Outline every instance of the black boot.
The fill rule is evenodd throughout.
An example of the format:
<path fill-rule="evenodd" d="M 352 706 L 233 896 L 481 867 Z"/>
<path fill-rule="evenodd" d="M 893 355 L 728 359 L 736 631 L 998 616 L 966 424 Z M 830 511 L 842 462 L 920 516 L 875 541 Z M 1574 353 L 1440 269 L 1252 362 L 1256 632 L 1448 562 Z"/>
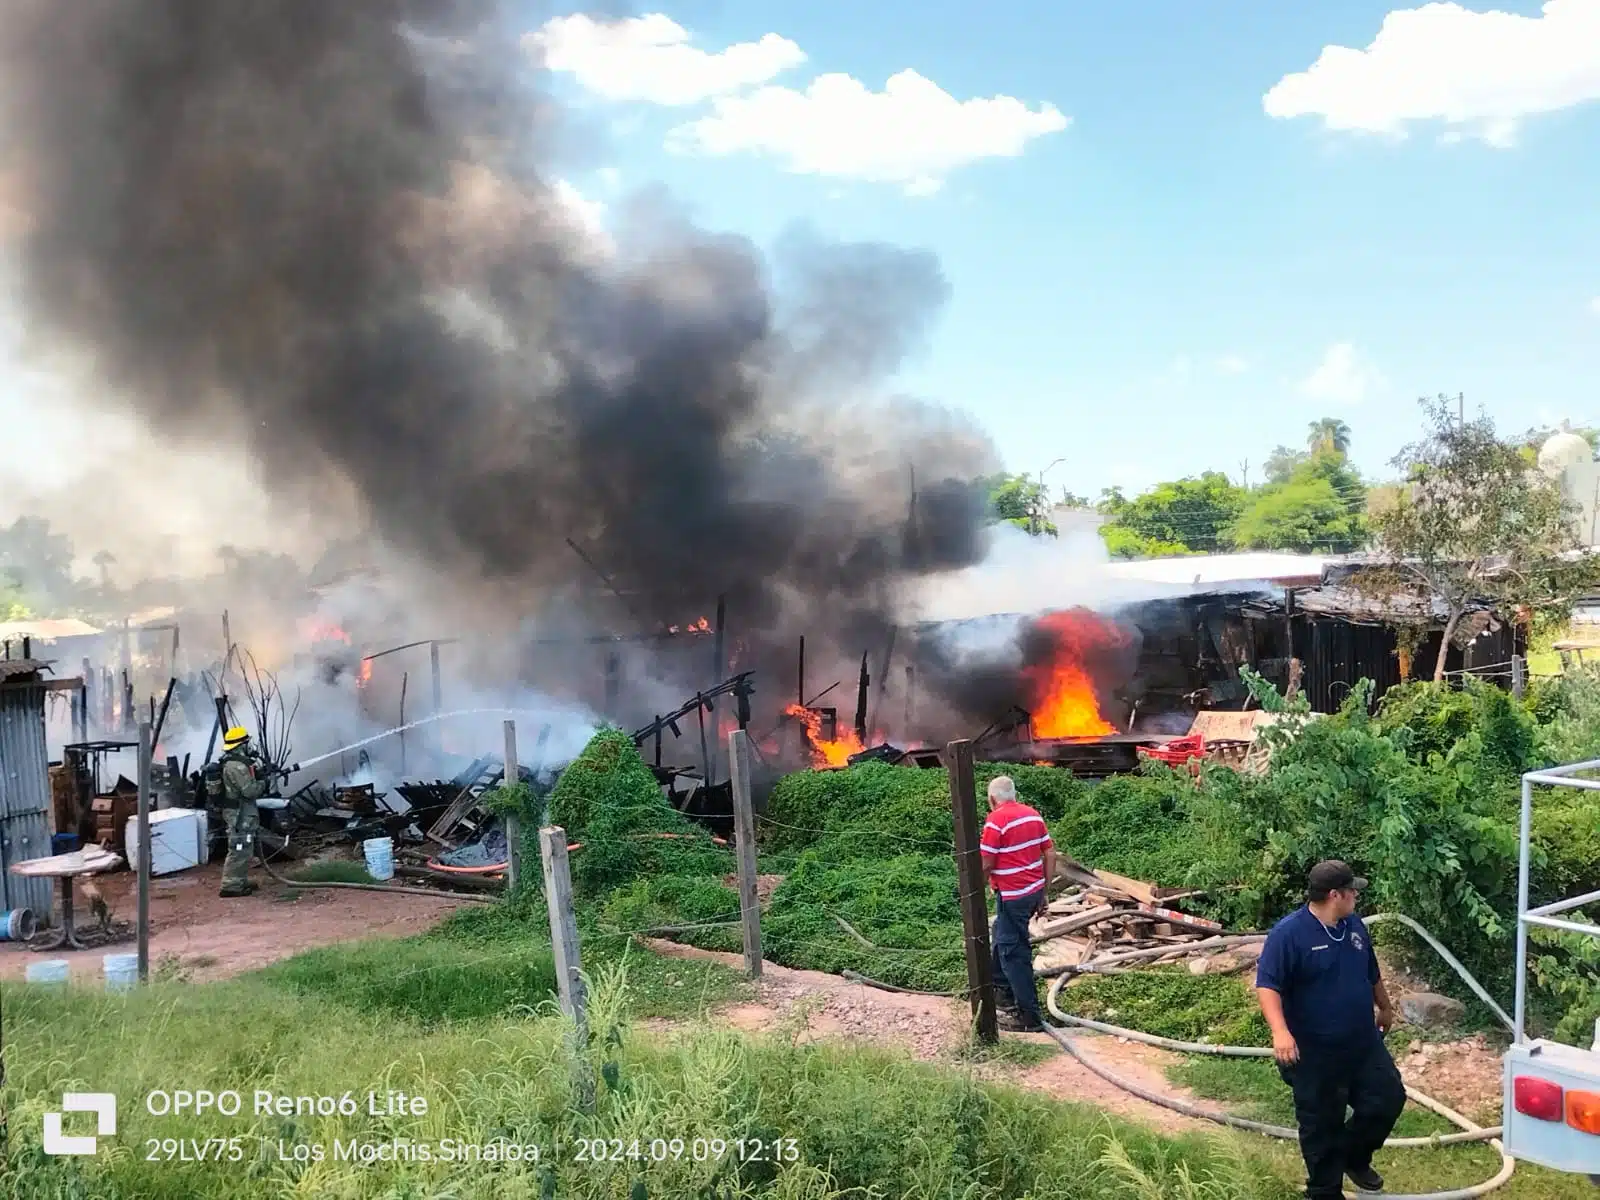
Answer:
<path fill-rule="evenodd" d="M 235 898 L 248 896 L 254 894 L 257 889 L 255 885 L 248 882 L 238 887 L 223 887 L 218 894 L 223 898 Z"/>
<path fill-rule="evenodd" d="M 1348 1167 L 1345 1173 L 1356 1185 L 1359 1190 L 1370 1192 L 1381 1192 L 1384 1185 L 1382 1177 L 1369 1163 L 1365 1168 Z"/>

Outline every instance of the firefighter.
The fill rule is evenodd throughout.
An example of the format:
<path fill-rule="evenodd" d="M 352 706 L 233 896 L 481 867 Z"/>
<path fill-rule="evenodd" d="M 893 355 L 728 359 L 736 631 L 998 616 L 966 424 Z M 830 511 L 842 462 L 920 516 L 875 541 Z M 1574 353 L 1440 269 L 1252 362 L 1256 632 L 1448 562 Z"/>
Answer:
<path fill-rule="evenodd" d="M 223 869 L 220 893 L 222 897 L 246 896 L 256 891 L 247 876 L 259 824 L 259 816 L 256 802 L 267 792 L 270 781 L 269 764 L 251 745 L 248 730 L 237 726 L 226 731 L 223 740 L 224 752 L 220 760 L 220 804 L 224 811 L 227 825 L 228 847 Z"/>

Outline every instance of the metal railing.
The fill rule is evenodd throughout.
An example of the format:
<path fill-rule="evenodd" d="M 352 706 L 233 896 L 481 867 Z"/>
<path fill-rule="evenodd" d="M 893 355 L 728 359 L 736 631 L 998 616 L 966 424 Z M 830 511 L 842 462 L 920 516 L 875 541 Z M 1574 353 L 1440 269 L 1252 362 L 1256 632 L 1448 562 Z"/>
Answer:
<path fill-rule="evenodd" d="M 1581 772 L 1600 769 L 1600 760 L 1592 760 L 1523 774 L 1520 814 L 1516 948 L 1516 974 L 1514 1012 L 1514 1039 L 1519 1044 L 1525 1041 L 1525 1016 L 1528 928 L 1534 926 L 1600 938 L 1600 925 L 1560 919 L 1557 915 L 1600 901 L 1600 890 L 1529 909 L 1532 798 L 1534 785 L 1600 791 L 1600 779 L 1575 778 Z"/>

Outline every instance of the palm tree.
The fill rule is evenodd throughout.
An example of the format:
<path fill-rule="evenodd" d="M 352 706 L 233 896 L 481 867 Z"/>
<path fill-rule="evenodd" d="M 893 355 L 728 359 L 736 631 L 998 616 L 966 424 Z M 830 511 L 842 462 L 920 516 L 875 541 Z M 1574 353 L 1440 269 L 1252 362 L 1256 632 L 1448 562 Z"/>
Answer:
<path fill-rule="evenodd" d="M 1329 452 L 1341 455 L 1347 455 L 1351 440 L 1351 431 L 1347 423 L 1335 418 L 1325 417 L 1310 423 L 1308 427 L 1307 449 L 1312 453 Z"/>
<path fill-rule="evenodd" d="M 99 568 L 101 587 L 107 591 L 110 587 L 108 566 L 115 564 L 117 560 L 108 550 L 101 549 L 92 559 L 93 564 Z"/>

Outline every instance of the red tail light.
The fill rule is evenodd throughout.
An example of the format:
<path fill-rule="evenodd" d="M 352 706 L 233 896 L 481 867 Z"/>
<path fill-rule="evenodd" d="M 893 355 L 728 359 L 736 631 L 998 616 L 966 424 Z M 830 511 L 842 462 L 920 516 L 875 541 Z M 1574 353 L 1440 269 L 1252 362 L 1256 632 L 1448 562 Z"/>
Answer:
<path fill-rule="evenodd" d="M 1559 1085 L 1538 1077 L 1518 1076 L 1513 1079 L 1513 1095 L 1514 1107 L 1517 1112 L 1540 1120 L 1555 1122 L 1563 1121 L 1565 1115 L 1563 1089 Z"/>

